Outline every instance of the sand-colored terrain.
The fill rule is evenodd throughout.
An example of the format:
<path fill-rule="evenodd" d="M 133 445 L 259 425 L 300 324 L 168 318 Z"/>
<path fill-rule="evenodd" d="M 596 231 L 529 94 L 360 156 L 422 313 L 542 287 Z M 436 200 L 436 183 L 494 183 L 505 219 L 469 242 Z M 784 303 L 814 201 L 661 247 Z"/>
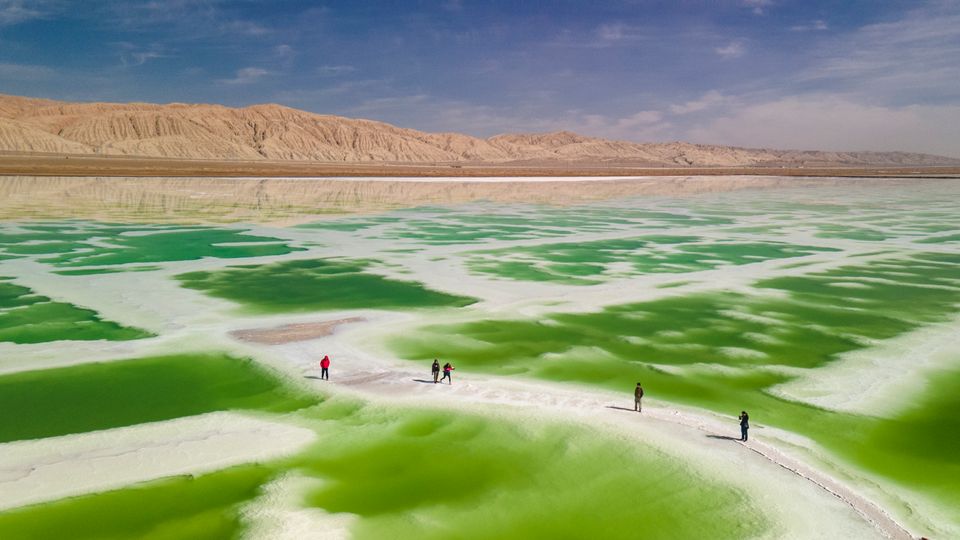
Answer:
<path fill-rule="evenodd" d="M 601 139 L 563 131 L 544 134 L 506 134 L 484 139 L 456 133 L 427 133 L 375 121 L 316 114 L 274 104 L 235 108 L 207 104 L 73 103 L 5 95 L 0 95 L 0 151 L 63 155 L 132 156 L 189 159 L 266 161 L 299 161 L 327 163 L 492 164 L 562 168 L 571 164 L 589 163 L 601 167 L 731 167 L 776 166 L 801 167 L 846 166 L 874 167 L 909 166 L 957 166 L 959 159 L 903 152 L 837 152 L 755 149 L 678 142 L 639 143 Z"/>
<path fill-rule="evenodd" d="M 336 320 L 308 323 L 293 323 L 271 328 L 264 328 L 244 329 L 231 331 L 230 335 L 246 342 L 270 345 L 275 345 L 315 339 L 331 335 L 338 326 L 365 321 L 359 317 L 350 317 Z"/>

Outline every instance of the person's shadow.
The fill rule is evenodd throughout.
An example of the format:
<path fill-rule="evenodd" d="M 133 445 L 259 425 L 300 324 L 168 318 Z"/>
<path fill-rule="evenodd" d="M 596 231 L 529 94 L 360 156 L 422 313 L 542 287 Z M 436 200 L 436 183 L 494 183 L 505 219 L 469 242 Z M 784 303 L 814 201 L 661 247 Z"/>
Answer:
<path fill-rule="evenodd" d="M 636 409 L 632 409 L 623 407 L 609 405 L 605 408 L 612 409 L 626 411 L 633 412 L 637 412 Z"/>
<path fill-rule="evenodd" d="M 416 379 L 411 379 L 415 382 L 424 383 L 434 384 L 436 382 L 432 380 L 418 379 L 414 378 Z"/>
<path fill-rule="evenodd" d="M 307 375 L 303 378 L 309 379 L 320 380 L 324 380 L 320 377 L 315 375 Z"/>
<path fill-rule="evenodd" d="M 739 441 L 742 439 L 735 437 L 721 435 L 707 434 L 706 437 L 714 439 L 727 440 L 735 441 Z"/>

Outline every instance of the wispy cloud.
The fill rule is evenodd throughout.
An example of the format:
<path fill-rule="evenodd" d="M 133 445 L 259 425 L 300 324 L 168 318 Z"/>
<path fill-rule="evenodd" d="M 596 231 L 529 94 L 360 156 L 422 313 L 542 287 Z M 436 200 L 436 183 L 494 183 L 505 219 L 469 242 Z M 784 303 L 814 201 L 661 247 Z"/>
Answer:
<path fill-rule="evenodd" d="M 746 53 L 746 44 L 741 40 L 735 40 L 723 46 L 714 48 L 714 52 L 721 57 L 725 59 L 733 59 L 741 57 Z"/>
<path fill-rule="evenodd" d="M 151 60 L 159 58 L 167 58 L 173 55 L 167 51 L 164 46 L 158 43 L 153 43 L 146 47 L 141 46 L 130 42 L 120 42 L 116 44 L 120 51 L 120 60 L 122 65 L 126 67 L 131 67 L 140 66 Z"/>
<path fill-rule="evenodd" d="M 339 76 L 351 73 L 356 72 L 357 68 L 351 65 L 322 65 L 314 69 L 319 76 L 329 77 Z"/>
<path fill-rule="evenodd" d="M 430 97 L 426 94 L 415 94 L 411 95 L 375 98 L 367 100 L 352 108 L 352 112 L 357 113 L 366 113 L 376 111 L 389 111 L 397 108 L 408 107 L 426 102 Z"/>
<path fill-rule="evenodd" d="M 596 30 L 596 40 L 592 42 L 594 46 L 601 47 L 615 46 L 633 43 L 644 38 L 645 33 L 642 28 L 621 23 L 613 23 L 599 26 Z"/>
<path fill-rule="evenodd" d="M 441 4 L 441 8 L 446 11 L 453 12 L 459 12 L 463 10 L 463 4 L 462 0 L 447 0 Z"/>
<path fill-rule="evenodd" d="M 164 33 L 182 40 L 199 40 L 214 37 L 263 38 L 274 33 L 273 29 L 254 19 L 239 17 L 231 9 L 231 4 L 223 0 L 143 0 L 138 1 L 113 1 L 106 3 L 101 7 L 106 17 L 119 27 L 128 30 L 139 30 L 153 32 L 162 29 Z"/>
<path fill-rule="evenodd" d="M 599 25 L 588 32 L 579 32 L 568 29 L 561 30 L 552 41 L 545 43 L 549 46 L 558 47 L 597 49 L 615 47 L 632 46 L 644 40 L 648 39 L 651 33 L 647 28 L 637 25 L 631 25 L 619 22 L 612 22 Z"/>
<path fill-rule="evenodd" d="M 816 53 L 821 60 L 801 73 L 801 80 L 831 86 L 834 90 L 857 91 L 876 99 L 921 100 L 951 98 L 960 98 L 960 61 L 960 13 L 955 9 L 934 8 L 914 9 L 900 20 L 865 26 L 854 32 L 826 42 Z"/>
<path fill-rule="evenodd" d="M 750 8 L 755 15 L 763 15 L 766 13 L 767 9 L 774 5 L 774 0 L 742 0 L 742 5 L 748 8 Z"/>
<path fill-rule="evenodd" d="M 270 29 L 255 22 L 247 20 L 230 20 L 221 23 L 219 27 L 221 32 L 228 34 L 242 35 L 256 37 L 264 36 L 271 33 Z"/>
<path fill-rule="evenodd" d="M 235 77 L 228 79 L 220 79 L 219 82 L 223 84 L 236 85 L 242 85 L 254 83 L 260 80 L 271 72 L 264 69 L 256 67 L 245 67 L 236 71 Z"/>
<path fill-rule="evenodd" d="M 24 80 L 34 81 L 51 79 L 55 77 L 57 73 L 54 69 L 46 66 L 10 63 L 0 63 L 0 79 L 25 81 Z"/>
<path fill-rule="evenodd" d="M 728 99 L 719 92 L 715 90 L 711 90 L 695 100 L 688 101 L 684 103 L 671 105 L 668 110 L 675 115 L 683 115 L 703 111 L 711 108 L 723 103 Z"/>
<path fill-rule="evenodd" d="M 58 6 L 57 2 L 50 0 L 0 0 L 0 27 L 12 25 L 32 20 L 44 18 L 49 16 L 55 11 Z"/>
<path fill-rule="evenodd" d="M 800 32 L 821 31 L 825 31 L 829 29 L 827 22 L 823 20 L 815 20 L 808 24 L 796 25 L 790 27 L 790 31 Z"/>

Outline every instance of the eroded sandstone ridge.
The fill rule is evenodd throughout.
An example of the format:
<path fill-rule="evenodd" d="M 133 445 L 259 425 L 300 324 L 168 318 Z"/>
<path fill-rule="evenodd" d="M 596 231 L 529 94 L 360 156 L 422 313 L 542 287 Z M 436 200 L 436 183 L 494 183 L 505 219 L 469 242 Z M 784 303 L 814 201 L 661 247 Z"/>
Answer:
<path fill-rule="evenodd" d="M 66 154 L 139 156 L 190 159 L 312 161 L 353 163 L 374 162 L 413 163 L 514 163 L 535 165 L 579 162 L 635 166 L 756 166 L 773 165 L 796 166 L 941 166 L 957 165 L 960 160 L 923 154 L 896 152 L 836 152 L 753 149 L 683 143 L 638 143 L 592 138 L 564 131 L 544 134 L 509 134 L 483 139 L 455 133 L 430 133 L 401 128 L 381 122 L 316 114 L 274 104 L 235 108 L 209 104 L 77 103 L 0 95 L 0 151 Z"/>

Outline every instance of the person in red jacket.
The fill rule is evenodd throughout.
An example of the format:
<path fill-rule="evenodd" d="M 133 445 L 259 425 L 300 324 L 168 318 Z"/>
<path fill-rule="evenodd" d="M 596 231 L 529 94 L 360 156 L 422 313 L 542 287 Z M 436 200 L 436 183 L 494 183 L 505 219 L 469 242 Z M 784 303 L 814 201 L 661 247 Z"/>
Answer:
<path fill-rule="evenodd" d="M 325 355 L 320 362 L 321 372 L 321 379 L 329 380 L 329 375 L 328 371 L 330 364 L 330 360 L 328 355 Z"/>
<path fill-rule="evenodd" d="M 443 376 L 440 383 L 444 380 L 448 380 L 448 384 L 452 385 L 451 371 L 455 369 L 450 363 L 446 363 L 443 368 Z"/>

